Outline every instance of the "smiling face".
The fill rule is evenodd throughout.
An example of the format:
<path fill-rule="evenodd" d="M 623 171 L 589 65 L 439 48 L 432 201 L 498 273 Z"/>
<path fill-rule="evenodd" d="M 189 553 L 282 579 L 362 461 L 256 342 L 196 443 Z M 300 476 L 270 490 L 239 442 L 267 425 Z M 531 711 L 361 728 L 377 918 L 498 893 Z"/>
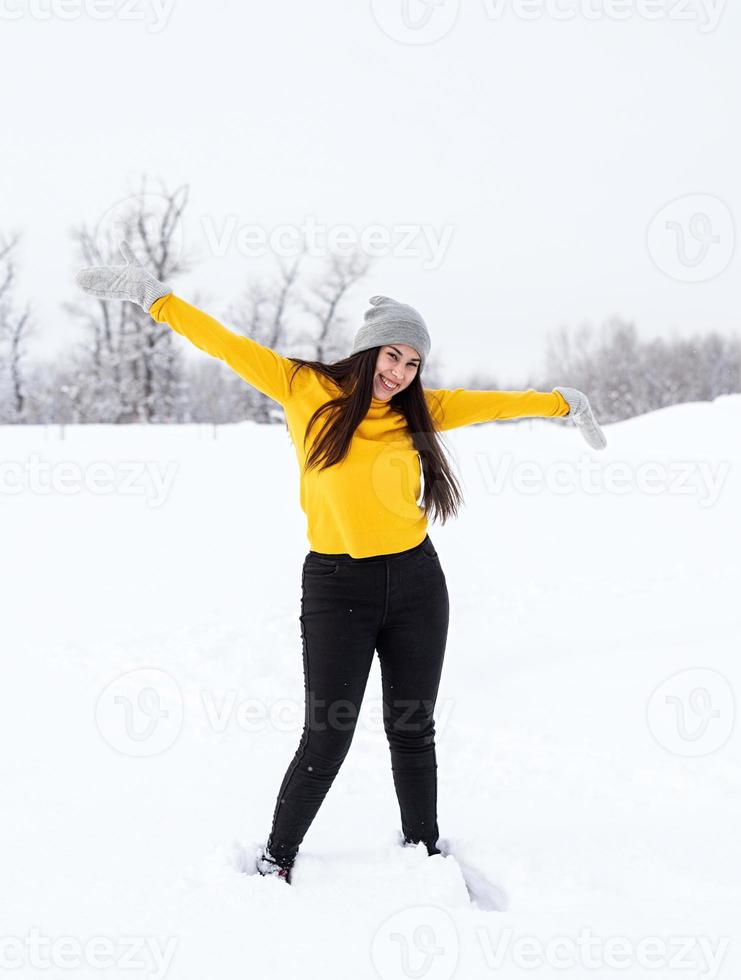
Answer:
<path fill-rule="evenodd" d="M 376 398 L 387 401 L 410 384 L 419 370 L 420 354 L 412 347 L 402 343 L 383 345 L 380 349 L 375 368 L 373 387 L 373 394 Z M 389 387 L 382 379 L 386 380 L 393 388 Z"/>

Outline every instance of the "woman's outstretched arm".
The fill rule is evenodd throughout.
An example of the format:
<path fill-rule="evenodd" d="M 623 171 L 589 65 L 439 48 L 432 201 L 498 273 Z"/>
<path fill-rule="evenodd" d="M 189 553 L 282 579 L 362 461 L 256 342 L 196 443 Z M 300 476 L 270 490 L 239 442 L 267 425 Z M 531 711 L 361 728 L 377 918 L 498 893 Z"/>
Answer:
<path fill-rule="evenodd" d="M 185 301 L 172 292 L 154 301 L 148 312 L 156 322 L 165 323 L 201 350 L 223 361 L 252 386 L 280 404 L 285 405 L 289 397 L 289 372 L 294 365 L 288 358 L 250 338 L 231 331 L 213 317 Z"/>
<path fill-rule="evenodd" d="M 570 410 L 569 403 L 558 391 L 542 392 L 532 389 L 521 391 L 475 390 L 459 388 L 455 389 L 423 389 L 433 417 L 441 430 L 451 429 L 469 424 L 522 417 L 547 417 L 566 416 Z"/>
<path fill-rule="evenodd" d="M 166 323 L 201 350 L 223 361 L 252 386 L 284 406 L 290 394 L 289 374 L 294 364 L 290 359 L 248 337 L 233 332 L 214 318 L 175 295 L 169 287 L 152 276 L 137 260 L 128 242 L 122 242 L 120 248 L 126 262 L 125 266 L 108 266 L 92 267 L 81 270 L 76 277 L 77 284 L 86 292 L 99 298 L 134 301 L 157 322 Z"/>
<path fill-rule="evenodd" d="M 586 442 L 594 449 L 605 449 L 607 440 L 592 412 L 587 396 L 577 388 L 558 386 L 550 392 L 542 392 L 532 389 L 521 391 L 474 390 L 462 389 L 423 389 L 432 416 L 440 430 L 450 429 L 468 424 L 521 417 L 563 417 L 571 419 L 578 428 Z"/>

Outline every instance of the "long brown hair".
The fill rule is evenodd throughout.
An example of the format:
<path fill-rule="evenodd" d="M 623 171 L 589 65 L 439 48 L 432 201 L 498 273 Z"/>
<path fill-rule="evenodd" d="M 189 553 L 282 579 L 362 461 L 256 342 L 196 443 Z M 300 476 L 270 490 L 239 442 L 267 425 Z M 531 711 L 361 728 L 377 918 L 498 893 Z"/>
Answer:
<path fill-rule="evenodd" d="M 328 378 L 341 389 L 341 393 L 318 407 L 308 422 L 304 436 L 304 449 L 312 427 L 326 414 L 321 430 L 306 459 L 305 470 L 318 466 L 326 468 L 342 461 L 348 453 L 354 432 L 366 415 L 373 396 L 373 383 L 378 355 L 381 348 L 377 346 L 331 363 L 291 357 L 294 366 L 290 379 L 290 386 L 301 367 L 308 367 Z M 422 505 L 428 520 L 438 519 L 443 525 L 449 517 L 456 516 L 463 498 L 457 481 L 447 460 L 445 447 L 436 429 L 423 392 L 419 370 L 407 387 L 389 399 L 390 407 L 405 418 L 414 445 L 420 455 L 424 480 Z"/>

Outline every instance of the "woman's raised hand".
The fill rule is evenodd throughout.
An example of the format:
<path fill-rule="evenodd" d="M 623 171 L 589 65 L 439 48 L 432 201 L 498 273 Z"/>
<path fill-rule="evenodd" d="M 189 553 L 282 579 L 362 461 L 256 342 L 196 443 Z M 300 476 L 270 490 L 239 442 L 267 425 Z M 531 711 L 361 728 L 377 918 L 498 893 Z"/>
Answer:
<path fill-rule="evenodd" d="M 602 449 L 606 447 L 607 441 L 591 410 L 587 396 L 579 390 L 571 387 L 557 387 L 552 390 L 559 391 L 570 406 L 570 412 L 563 418 L 571 418 L 579 428 L 584 438 L 593 449 Z"/>
<path fill-rule="evenodd" d="M 172 292 L 171 288 L 158 280 L 138 262 L 128 242 L 122 241 L 119 246 L 126 263 L 122 266 L 97 266 L 84 268 L 77 273 L 75 280 L 79 287 L 87 293 L 101 299 L 126 300 L 137 303 L 146 313 L 157 299 Z"/>

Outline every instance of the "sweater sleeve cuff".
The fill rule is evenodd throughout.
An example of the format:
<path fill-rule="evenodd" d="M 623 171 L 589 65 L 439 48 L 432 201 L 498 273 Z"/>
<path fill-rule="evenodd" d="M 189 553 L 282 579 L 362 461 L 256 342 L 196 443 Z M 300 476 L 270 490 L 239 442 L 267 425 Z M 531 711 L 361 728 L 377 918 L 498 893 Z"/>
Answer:
<path fill-rule="evenodd" d="M 168 291 L 155 296 L 148 309 L 149 315 L 158 322 L 161 322 L 160 315 L 166 300 L 174 294 L 169 287 L 162 287 Z"/>
<path fill-rule="evenodd" d="M 559 409 L 555 414 L 560 417 L 567 417 L 570 411 L 570 404 L 559 391 L 553 389 L 553 393 L 558 401 Z"/>

